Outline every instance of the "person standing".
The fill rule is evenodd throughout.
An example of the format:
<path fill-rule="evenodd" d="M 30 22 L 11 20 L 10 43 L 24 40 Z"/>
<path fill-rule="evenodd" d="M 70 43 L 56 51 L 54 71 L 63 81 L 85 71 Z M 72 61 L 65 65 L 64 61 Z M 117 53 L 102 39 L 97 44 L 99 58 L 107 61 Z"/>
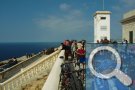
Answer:
<path fill-rule="evenodd" d="M 86 60 L 85 56 L 86 52 L 83 48 L 83 47 L 79 48 L 78 48 L 76 52 L 78 56 L 79 62 L 81 64 L 82 64 L 84 70 L 85 66 L 85 62 Z M 79 66 L 80 66 L 80 65 L 79 64 Z"/>
<path fill-rule="evenodd" d="M 65 56 L 65 60 L 68 60 L 68 57 L 71 56 L 71 45 L 69 40 L 65 40 L 64 43 Z"/>
<path fill-rule="evenodd" d="M 77 48 L 76 42 L 74 40 L 71 46 L 72 58 L 76 57 L 75 56 L 75 52 Z"/>

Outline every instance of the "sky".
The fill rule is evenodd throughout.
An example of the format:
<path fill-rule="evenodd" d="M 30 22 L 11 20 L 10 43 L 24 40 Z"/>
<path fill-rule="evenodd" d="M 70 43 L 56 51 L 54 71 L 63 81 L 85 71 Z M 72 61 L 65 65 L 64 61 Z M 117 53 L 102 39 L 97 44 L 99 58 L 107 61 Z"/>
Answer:
<path fill-rule="evenodd" d="M 93 16 L 96 11 L 98 11 L 103 10 L 103 5 L 102 2 L 103 0 L 0 0 L 0 42 L 57 42 L 62 41 L 66 39 L 72 40 L 73 39 L 80 40 L 84 39 L 88 41 L 89 42 L 93 41 L 94 27 L 93 22 Z M 122 26 L 120 22 L 123 18 L 123 14 L 131 10 L 135 9 L 135 0 L 104 0 L 105 3 L 105 10 L 111 11 L 112 12 L 111 17 L 111 39 L 115 40 L 119 40 L 122 39 Z"/>

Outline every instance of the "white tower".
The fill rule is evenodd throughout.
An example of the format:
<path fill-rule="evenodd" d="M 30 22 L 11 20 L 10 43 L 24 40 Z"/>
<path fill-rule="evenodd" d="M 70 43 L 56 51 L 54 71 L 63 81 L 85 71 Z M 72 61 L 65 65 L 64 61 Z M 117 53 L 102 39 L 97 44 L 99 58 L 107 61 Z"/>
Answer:
<path fill-rule="evenodd" d="M 98 39 L 100 41 L 101 39 L 108 38 L 106 39 L 110 40 L 110 16 L 111 12 L 109 11 L 97 11 L 94 15 L 94 43 L 96 43 Z"/>

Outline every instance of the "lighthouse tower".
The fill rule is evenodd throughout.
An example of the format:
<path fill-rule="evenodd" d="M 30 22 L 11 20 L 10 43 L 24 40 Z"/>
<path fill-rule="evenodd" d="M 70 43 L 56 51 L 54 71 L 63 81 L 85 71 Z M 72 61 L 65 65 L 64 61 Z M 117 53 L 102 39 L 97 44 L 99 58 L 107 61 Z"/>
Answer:
<path fill-rule="evenodd" d="M 110 16 L 111 12 L 109 11 L 97 11 L 94 15 L 94 43 L 97 43 L 95 42 L 102 40 L 100 39 L 108 38 L 106 39 L 110 40 Z"/>

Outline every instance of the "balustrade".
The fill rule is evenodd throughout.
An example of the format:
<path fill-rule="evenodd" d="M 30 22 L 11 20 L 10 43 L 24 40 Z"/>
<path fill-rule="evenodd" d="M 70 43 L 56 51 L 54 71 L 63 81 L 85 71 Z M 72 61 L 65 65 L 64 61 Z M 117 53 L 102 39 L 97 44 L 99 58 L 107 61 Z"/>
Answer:
<path fill-rule="evenodd" d="M 22 68 L 20 72 L 15 75 L 4 82 L 2 83 L 0 83 L 0 90 L 20 90 L 22 87 L 23 86 L 29 83 L 33 80 L 35 79 L 41 74 L 45 72 L 49 73 L 47 72 L 50 71 L 54 64 L 60 52 L 60 50 L 58 50 L 53 53 L 49 55 L 44 58 L 43 58 L 40 60 L 30 65 L 25 68 Z"/>

